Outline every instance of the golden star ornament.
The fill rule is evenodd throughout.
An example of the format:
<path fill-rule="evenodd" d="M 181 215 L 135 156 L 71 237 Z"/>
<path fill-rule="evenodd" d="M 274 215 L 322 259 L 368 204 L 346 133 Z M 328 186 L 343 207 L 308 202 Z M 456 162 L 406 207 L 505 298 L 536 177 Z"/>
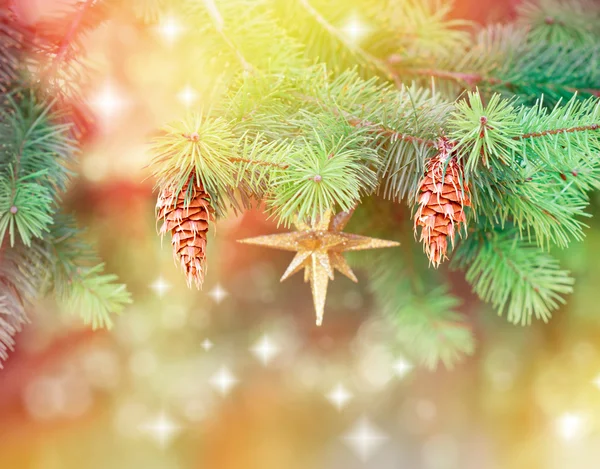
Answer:
<path fill-rule="evenodd" d="M 319 327 L 322 323 L 329 279 L 334 280 L 334 271 L 337 270 L 353 281 L 358 282 L 356 277 L 342 254 L 346 251 L 354 251 L 399 246 L 397 242 L 383 240 L 342 232 L 353 212 L 341 212 L 333 216 L 332 212 L 328 211 L 316 222 L 311 225 L 300 222 L 295 223 L 297 231 L 238 240 L 242 243 L 264 246 L 276 249 L 296 252 L 296 255 L 283 275 L 281 281 L 285 280 L 304 268 L 304 282 L 310 282 L 316 314 L 316 323 Z"/>

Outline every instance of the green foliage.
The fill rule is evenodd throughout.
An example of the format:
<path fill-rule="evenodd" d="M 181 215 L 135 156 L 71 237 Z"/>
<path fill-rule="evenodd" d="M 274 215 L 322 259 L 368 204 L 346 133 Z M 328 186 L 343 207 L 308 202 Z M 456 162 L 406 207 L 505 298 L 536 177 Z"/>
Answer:
<path fill-rule="evenodd" d="M 378 307 L 394 327 L 395 338 L 406 354 L 431 369 L 436 368 L 440 363 L 450 369 L 465 356 L 473 353 L 475 340 L 471 329 L 463 316 L 457 313 L 460 302 L 457 298 L 449 293 L 446 286 L 439 286 L 429 289 L 418 283 L 410 275 L 401 256 L 389 253 L 384 256 L 377 255 L 375 260 L 369 264 L 372 279 L 370 285 L 376 300 Z"/>
<path fill-rule="evenodd" d="M 549 3 L 524 6 L 516 23 L 481 28 L 453 19 L 449 2 L 368 0 L 363 2 L 308 0 L 211 1 L 188 3 L 185 10 L 197 20 L 207 53 L 220 46 L 226 66 L 218 58 L 205 64 L 225 76 L 225 90 L 198 120 L 185 119 L 167 129 L 153 147 L 158 185 L 183 186 L 194 171 L 203 181 L 222 212 L 225 200 L 238 208 L 237 200 L 262 202 L 278 222 L 288 225 L 297 218 L 314 220 L 328 210 L 366 209 L 364 230 L 371 233 L 386 224 L 385 238 L 404 237 L 428 160 L 436 154 L 437 143 L 442 136 L 452 142 L 473 200 L 468 222 L 469 237 L 458 245 L 454 264 L 465 269 L 475 291 L 512 322 L 529 323 L 534 316 L 546 319 L 573 283 L 547 251 L 552 245 L 564 246 L 583 237 L 589 192 L 599 186 L 600 137 L 597 92 L 600 81 L 600 48 L 585 35 L 596 28 L 586 21 L 586 33 L 580 36 L 571 26 L 584 19 L 564 1 L 551 11 L 564 11 L 564 26 L 551 32 L 539 20 L 542 11 L 548 12 Z M 474 339 L 465 319 L 456 314 L 459 304 L 446 287 L 429 286 L 442 280 L 422 272 L 426 266 L 405 259 L 406 251 L 401 257 L 385 255 L 369 265 L 372 288 L 379 309 L 394 323 L 397 341 L 418 361 L 432 367 L 441 362 L 449 366 L 474 349 Z M 381 215 L 373 203 L 373 194 L 408 205 Z M 190 142 L 191 132 L 198 132 L 198 142 Z"/>
<path fill-rule="evenodd" d="M 106 19 L 108 2 L 86 2 L 74 5 L 47 21 L 32 28 L 22 27 L 6 7 L 0 14 L 0 137 L 0 360 L 5 359 L 9 350 L 14 346 L 14 336 L 27 321 L 27 311 L 34 307 L 37 298 L 51 292 L 82 315 L 85 321 L 95 326 L 110 325 L 109 313 L 118 312 L 130 299 L 123 286 L 115 283 L 115 276 L 102 273 L 102 264 L 96 259 L 92 264 L 86 258 L 91 249 L 79 243 L 64 245 L 71 236 L 79 236 L 77 229 L 58 215 L 61 199 L 73 176 L 72 167 L 81 145 L 72 136 L 84 134 L 82 105 L 79 91 L 82 81 L 80 56 L 83 51 L 82 35 Z M 61 253 L 61 246 L 69 250 Z"/>
<path fill-rule="evenodd" d="M 7 91 L 5 87 L 11 83 L 17 76 L 17 71 L 19 67 L 19 50 L 24 40 L 24 34 L 23 29 L 18 23 L 14 21 L 13 14 L 8 8 L 0 8 L 0 90 L 3 92 Z"/>
<path fill-rule="evenodd" d="M 502 232 L 489 231 L 477 233 L 461 243 L 455 255 L 454 262 L 459 267 L 466 268 L 466 279 L 473 286 L 473 290 L 482 300 L 490 302 L 500 315 L 506 313 L 508 320 L 513 323 L 525 325 L 530 324 L 533 317 L 547 322 L 552 311 L 565 301 L 563 295 L 571 293 L 574 281 L 566 271 L 560 269 L 558 261 L 532 243 L 521 239 L 517 231 L 508 229 Z"/>
<path fill-rule="evenodd" d="M 270 202 L 274 208 L 274 212 L 282 222 L 288 224 L 296 218 L 303 220 L 307 219 L 314 223 L 325 211 L 340 209 L 348 212 L 359 202 L 362 194 L 372 192 L 376 184 L 376 174 L 372 166 L 377 162 L 375 150 L 365 147 L 365 138 L 354 137 L 325 140 L 315 131 L 312 140 L 304 139 L 289 157 L 289 167 L 272 180 L 273 188 L 273 198 Z"/>
<path fill-rule="evenodd" d="M 48 231 L 48 227 L 52 222 L 52 208 L 53 200 L 48 189 L 35 181 L 36 177 L 43 175 L 46 171 L 40 171 L 16 180 L 12 178 L 8 179 L 0 179 L 0 245 L 8 232 L 11 247 L 15 245 L 17 234 L 24 244 L 29 246 L 33 238 L 41 238 L 44 231 Z"/>
<path fill-rule="evenodd" d="M 162 135 L 154 140 L 152 150 L 155 156 L 153 162 L 153 174 L 160 186 L 175 187 L 179 192 L 193 173 L 201 181 L 213 200 L 218 209 L 222 209 L 223 204 L 221 195 L 227 192 L 228 188 L 233 187 L 235 181 L 232 158 L 237 156 L 236 151 L 237 143 L 230 125 L 222 118 L 213 119 L 207 118 L 201 114 L 194 114 L 184 120 L 172 123 L 164 127 Z"/>
<path fill-rule="evenodd" d="M 441 137 L 450 140 L 468 183 L 473 204 L 468 222 L 470 236 L 457 247 L 454 264 L 465 269 L 475 292 L 515 323 L 529 323 L 534 316 L 545 320 L 571 288 L 572 281 L 547 251 L 552 245 L 564 246 L 583 237 L 589 192 L 600 185 L 600 115 L 599 107 L 600 59 L 598 9 L 586 0 L 525 2 L 515 23 L 480 28 L 453 18 L 451 3 L 439 0 L 214 0 L 174 2 L 137 0 L 135 4 L 147 22 L 159 17 L 158 10 L 169 3 L 170 13 L 184 17 L 189 26 L 189 41 L 182 45 L 193 72 L 211 77 L 205 108 L 165 127 L 153 143 L 153 173 L 159 186 L 181 190 L 192 176 L 203 183 L 220 217 L 228 208 L 263 203 L 278 222 L 288 224 L 297 218 L 314 220 L 328 210 L 348 210 L 359 204 L 369 208 L 366 216 L 377 226 L 389 223 L 386 237 L 406 236 L 420 181 Z M 0 354 L 12 345 L 12 336 L 26 320 L 25 309 L 38 292 L 51 289 L 68 309 L 80 310 L 86 322 L 96 326 L 110 325 L 110 312 L 119 311 L 130 299 L 122 286 L 103 267 L 72 222 L 55 213 L 72 174 L 69 169 L 79 146 L 71 139 L 76 122 L 64 96 L 78 96 L 78 81 L 70 79 L 82 70 L 83 34 L 106 18 L 107 11 L 120 2 L 83 2 L 41 28 L 29 69 L 38 71 L 41 91 L 30 92 L 14 83 L 0 105 L 0 235 L 11 240 L 1 246 L 0 254 L 15 256 L 3 278 L 27 272 L 33 276 L 23 296 L 20 283 L 2 283 Z M 397 339 L 418 360 L 431 367 L 440 362 L 450 366 L 474 348 L 474 339 L 465 319 L 456 313 L 459 304 L 438 276 L 421 272 L 426 269 L 405 253 L 401 257 L 385 255 L 370 266 L 373 293 L 380 308 L 395 325 Z M 0 85 L 17 77 L 13 59 L 16 34 L 0 17 L 0 59 Z M 374 193 L 392 202 L 385 222 L 371 204 Z M 58 92 L 58 102 L 47 103 L 41 95 Z M 41 54 L 55 59 L 34 63 Z M 67 90 L 56 90 L 55 83 L 65 83 Z"/>
<path fill-rule="evenodd" d="M 500 95 L 494 95 L 484 107 L 479 93 L 468 93 L 468 99 L 457 103 L 455 114 L 449 124 L 451 131 L 451 136 L 456 143 L 456 151 L 464 161 L 465 177 L 475 176 L 477 170 L 484 168 L 491 168 L 498 170 L 505 166 L 511 166 L 510 156 L 518 149 L 519 143 L 513 139 L 521 133 L 513 107 L 509 101 L 501 99 Z"/>
<path fill-rule="evenodd" d="M 580 218 L 586 216 L 584 210 L 588 203 L 588 191 L 600 185 L 599 159 L 589 157 L 600 153 L 600 135 L 598 124 L 600 114 L 600 103 L 595 98 L 582 102 L 574 98 L 564 106 L 556 106 L 549 111 L 540 100 L 534 107 L 515 106 L 494 96 L 485 108 L 476 94 L 470 94 L 468 100 L 458 103 L 456 111 L 449 123 L 450 137 L 457 142 L 456 152 L 465 162 L 465 173 L 473 185 L 472 193 L 475 210 L 486 214 L 488 219 L 503 226 L 507 223 L 515 224 L 523 235 L 547 247 L 551 242 L 565 248 L 572 239 L 582 239 L 584 225 Z"/>
<path fill-rule="evenodd" d="M 117 275 L 104 273 L 104 264 L 100 262 L 94 250 L 83 238 L 84 232 L 77 227 L 72 217 L 59 214 L 52 227 L 50 234 L 42 243 L 42 249 L 49 254 L 48 260 L 46 285 L 55 295 L 64 310 L 81 315 L 85 324 L 89 324 L 95 329 L 101 327 L 111 328 L 112 324 L 111 314 L 121 312 L 125 306 L 131 302 L 131 298 L 124 285 L 117 283 Z"/>
<path fill-rule="evenodd" d="M 597 2 L 590 0 L 525 0 L 518 8 L 518 14 L 520 23 L 529 28 L 528 36 L 531 41 L 536 42 L 555 44 L 561 44 L 573 42 L 579 45 L 596 43 L 600 37 L 600 8 Z"/>
<path fill-rule="evenodd" d="M 9 350 L 13 349 L 15 343 L 13 337 L 29 322 L 27 312 L 38 294 L 40 287 L 39 264 L 43 261 L 44 255 L 36 246 L 27 247 L 19 243 L 13 248 L 0 250 L 0 369 L 3 361 L 7 358 Z"/>

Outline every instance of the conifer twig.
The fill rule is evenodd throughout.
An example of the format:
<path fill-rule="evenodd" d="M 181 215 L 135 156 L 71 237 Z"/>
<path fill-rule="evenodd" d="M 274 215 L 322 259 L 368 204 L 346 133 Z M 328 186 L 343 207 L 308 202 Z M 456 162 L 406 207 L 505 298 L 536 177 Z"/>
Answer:
<path fill-rule="evenodd" d="M 310 15 L 330 34 L 342 43 L 345 47 L 361 56 L 372 67 L 381 73 L 383 73 L 388 80 L 393 81 L 398 87 L 402 84 L 398 76 L 385 62 L 371 54 L 359 46 L 348 41 L 338 29 L 334 26 L 312 6 L 309 0 L 298 0 L 299 2 Z"/>
<path fill-rule="evenodd" d="M 555 135 L 560 134 L 580 132 L 600 130 L 600 124 L 591 124 L 591 125 L 566 128 L 553 129 L 549 130 L 528 133 L 521 135 L 513 137 L 513 139 L 517 140 L 521 140 L 531 138 L 538 138 L 550 135 Z"/>
<path fill-rule="evenodd" d="M 252 164 L 258 166 L 269 167 L 282 169 L 286 169 L 290 166 L 287 164 L 282 164 L 270 162 L 262 160 L 253 160 L 245 158 L 237 157 L 230 157 L 229 160 L 233 162 L 238 162 Z"/>
<path fill-rule="evenodd" d="M 254 68 L 250 62 L 248 61 L 232 39 L 225 33 L 224 26 L 224 20 L 216 4 L 215 0 L 204 0 L 205 7 L 208 11 L 210 16 L 213 21 L 213 24 L 216 30 L 228 46 L 236 55 L 244 70 L 248 72 L 253 72 Z"/>

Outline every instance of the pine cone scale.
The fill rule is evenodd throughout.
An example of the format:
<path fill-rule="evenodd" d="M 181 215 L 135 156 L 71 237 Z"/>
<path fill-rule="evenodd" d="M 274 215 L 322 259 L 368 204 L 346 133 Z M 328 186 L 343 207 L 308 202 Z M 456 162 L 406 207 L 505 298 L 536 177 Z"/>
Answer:
<path fill-rule="evenodd" d="M 213 220 L 213 210 L 210 204 L 210 197 L 201 184 L 194 185 L 190 195 L 189 182 L 179 192 L 169 187 L 163 189 L 158 197 L 157 206 L 157 219 L 164 221 L 158 233 L 163 235 L 170 231 L 172 237 L 171 241 L 174 259 L 179 262 L 185 275 L 188 286 L 195 284 L 199 289 L 202 285 L 205 272 L 207 237 L 209 222 Z"/>
<path fill-rule="evenodd" d="M 448 239 L 453 243 L 458 229 L 467 222 L 463 207 L 470 206 L 470 201 L 467 187 L 462 176 L 462 168 L 456 157 L 452 153 L 454 145 L 443 137 L 438 144 L 438 154 L 430 159 L 426 167 L 426 173 L 420 184 L 414 221 L 415 234 L 421 229 L 419 239 L 424 245 L 424 249 L 433 267 L 438 267 L 443 260 L 447 259 Z"/>

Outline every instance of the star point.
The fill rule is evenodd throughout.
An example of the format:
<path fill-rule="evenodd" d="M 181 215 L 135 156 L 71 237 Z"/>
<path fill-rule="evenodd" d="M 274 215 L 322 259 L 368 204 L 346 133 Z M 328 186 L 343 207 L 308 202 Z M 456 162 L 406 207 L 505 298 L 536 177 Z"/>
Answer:
<path fill-rule="evenodd" d="M 159 298 L 162 298 L 165 294 L 165 293 L 171 289 L 171 285 L 161 276 L 159 276 L 150 286 L 151 289 L 156 293 Z"/>
<path fill-rule="evenodd" d="M 213 343 L 210 339 L 206 338 L 202 343 L 201 345 L 204 350 L 208 352 L 209 351 L 213 348 L 214 344 Z"/>
<path fill-rule="evenodd" d="M 216 284 L 213 288 L 209 293 L 209 294 L 217 304 L 219 304 L 227 297 L 229 293 L 219 284 Z"/>
<path fill-rule="evenodd" d="M 279 347 L 271 340 L 269 336 L 265 335 L 250 349 L 257 359 L 258 359 L 264 364 L 262 365 L 267 365 L 279 352 Z"/>
<path fill-rule="evenodd" d="M 343 439 L 350 448 L 365 462 L 390 438 L 384 433 L 370 422 L 367 418 L 361 418 L 343 437 Z"/>
<path fill-rule="evenodd" d="M 210 379 L 210 384 L 219 392 L 223 395 L 228 394 L 234 386 L 238 385 L 238 380 L 227 367 L 221 367 Z"/>
<path fill-rule="evenodd" d="M 378 239 L 342 232 L 353 212 L 341 212 L 334 216 L 331 211 L 327 211 L 317 220 L 310 225 L 300 221 L 296 222 L 297 231 L 238 240 L 242 243 L 263 246 L 297 253 L 283 275 L 281 281 L 285 280 L 304 268 L 304 281 L 310 283 L 316 315 L 316 323 L 319 327 L 322 323 L 329 279 L 333 281 L 335 269 L 354 282 L 357 282 L 357 278 L 343 256 L 342 252 L 399 246 L 397 242 Z"/>
<path fill-rule="evenodd" d="M 339 410 L 340 410 L 346 406 L 350 400 L 352 400 L 353 396 L 340 382 L 336 387 L 331 390 L 326 396 L 329 401 Z"/>
<path fill-rule="evenodd" d="M 149 436 L 157 441 L 161 447 L 168 446 L 171 442 L 181 431 L 180 425 L 164 412 L 161 412 L 157 417 L 143 425 L 141 429 Z"/>

